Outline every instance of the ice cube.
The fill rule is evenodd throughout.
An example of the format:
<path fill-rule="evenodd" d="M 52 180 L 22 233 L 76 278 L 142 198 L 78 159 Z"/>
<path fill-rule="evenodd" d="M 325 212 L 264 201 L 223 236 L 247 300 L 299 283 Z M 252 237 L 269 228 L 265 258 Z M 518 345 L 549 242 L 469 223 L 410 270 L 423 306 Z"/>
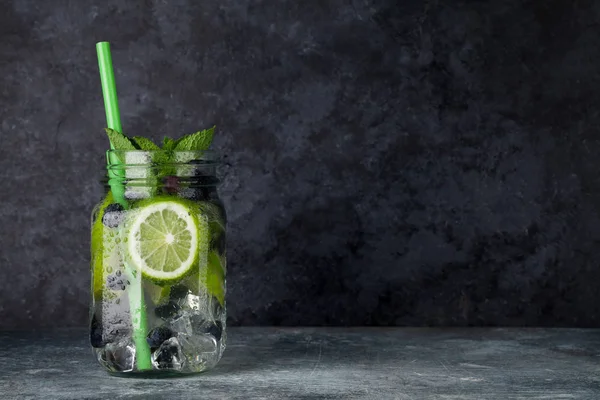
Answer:
<path fill-rule="evenodd" d="M 125 174 L 126 178 L 131 179 L 135 179 L 146 178 L 148 175 L 149 164 L 151 163 L 151 159 L 150 154 L 146 152 L 133 151 L 129 151 L 124 153 L 125 157 L 125 163 L 127 166 L 125 169 Z"/>
<path fill-rule="evenodd" d="M 183 313 L 171 321 L 170 326 L 171 330 L 178 334 L 186 334 L 191 335 L 193 332 L 191 323 L 189 315 L 187 313 Z"/>
<path fill-rule="evenodd" d="M 217 351 L 217 343 L 215 339 L 212 335 L 208 334 L 192 335 L 185 335 L 181 334 L 179 339 L 184 352 L 199 353 L 213 353 Z"/>
<path fill-rule="evenodd" d="M 158 349 L 152 354 L 151 358 L 153 365 L 156 369 L 168 369 L 181 370 L 185 364 L 185 360 L 182 352 L 180 343 L 177 337 L 172 337 L 162 343 Z"/>
<path fill-rule="evenodd" d="M 152 188 L 149 186 L 138 186 L 128 185 L 125 189 L 125 198 L 128 200 L 136 200 L 145 199 L 151 197 L 152 193 Z"/>
<path fill-rule="evenodd" d="M 178 338 L 181 345 L 182 352 L 186 360 L 188 369 L 197 372 L 201 371 L 213 366 L 217 363 L 219 358 L 218 347 L 216 340 L 212 336 L 207 334 L 197 335 L 185 335 L 181 334 Z"/>
<path fill-rule="evenodd" d="M 185 151 L 187 152 L 175 152 L 173 155 L 173 162 L 177 164 L 177 175 L 181 177 L 190 177 L 194 175 L 195 167 L 191 162 L 195 158 L 196 154 L 195 152 L 191 152 Z"/>
<path fill-rule="evenodd" d="M 189 293 L 178 301 L 180 307 L 181 313 L 187 313 L 191 315 L 201 315 L 204 319 L 212 321 L 215 319 L 215 307 L 213 303 L 216 301 L 211 296 L 207 294 L 205 290 L 200 290 L 199 295 Z"/>
<path fill-rule="evenodd" d="M 181 151 L 173 154 L 173 156 L 174 162 L 182 164 L 187 164 L 194 160 L 194 159 L 197 155 L 196 152 L 188 151 Z M 182 167 L 186 167 L 190 168 L 193 166 L 187 165 L 182 165 Z"/>
<path fill-rule="evenodd" d="M 188 312 L 193 313 L 197 312 L 201 310 L 202 301 L 201 297 L 190 293 L 189 293 L 178 302 L 182 310 Z"/>
<path fill-rule="evenodd" d="M 221 339 L 223 328 L 222 322 L 217 320 L 218 321 L 209 320 L 205 319 L 202 315 L 191 315 L 190 318 L 191 323 L 194 334 L 209 334 L 213 336 L 217 341 Z"/>
<path fill-rule="evenodd" d="M 136 350 L 134 345 L 129 341 L 123 341 L 115 343 L 109 343 L 105 346 L 104 351 L 100 352 L 98 356 L 100 363 L 110 370 L 116 372 L 129 372 L 133 370 L 135 365 L 135 358 Z"/>

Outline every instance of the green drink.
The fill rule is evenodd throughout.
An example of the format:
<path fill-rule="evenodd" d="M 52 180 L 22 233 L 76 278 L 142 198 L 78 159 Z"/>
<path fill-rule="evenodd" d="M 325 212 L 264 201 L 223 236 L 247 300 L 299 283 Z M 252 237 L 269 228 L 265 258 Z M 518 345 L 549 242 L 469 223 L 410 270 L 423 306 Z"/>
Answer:
<path fill-rule="evenodd" d="M 107 370 L 116 373 L 137 373 L 180 374 L 200 372 L 215 367 L 225 348 L 226 332 L 225 283 L 226 265 L 225 242 L 225 211 L 216 191 L 218 158 L 215 153 L 206 150 L 212 138 L 212 130 L 202 131 L 178 140 L 166 140 L 162 149 L 143 138 L 128 138 L 109 129 L 109 137 L 118 149 L 107 152 L 107 174 L 104 180 L 105 197 L 93 210 L 91 256 L 92 264 L 92 295 L 90 340 L 98 360 Z"/>

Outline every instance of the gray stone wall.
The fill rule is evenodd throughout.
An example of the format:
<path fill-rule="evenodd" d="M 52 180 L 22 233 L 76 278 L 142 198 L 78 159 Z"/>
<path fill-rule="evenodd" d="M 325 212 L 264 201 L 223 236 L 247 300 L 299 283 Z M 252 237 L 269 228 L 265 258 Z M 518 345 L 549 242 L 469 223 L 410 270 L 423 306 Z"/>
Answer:
<path fill-rule="evenodd" d="M 600 326 L 599 254 L 600 228 L 600 144 L 598 128 L 600 120 L 600 2 L 560 0 L 550 2 L 500 1 L 376 1 L 366 0 L 246 1 L 234 0 L 176 1 L 66 1 L 0 0 L 0 156 L 3 188 L 0 195 L 0 329 L 85 325 L 89 292 L 89 213 L 102 194 L 99 183 L 107 142 L 101 129 L 105 126 L 94 44 L 101 40 L 111 41 L 125 133 L 157 138 L 179 135 L 217 124 L 215 146 L 223 155 L 221 195 L 229 213 L 228 315 L 231 324 L 336 325 L 531 325 Z"/>

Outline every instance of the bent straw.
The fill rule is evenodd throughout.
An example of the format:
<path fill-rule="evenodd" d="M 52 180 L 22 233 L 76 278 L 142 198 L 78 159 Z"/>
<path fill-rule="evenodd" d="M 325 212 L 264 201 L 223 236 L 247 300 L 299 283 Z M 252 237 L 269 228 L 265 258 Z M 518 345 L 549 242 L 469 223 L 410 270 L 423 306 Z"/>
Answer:
<path fill-rule="evenodd" d="M 141 284 L 141 274 L 126 263 L 126 269 L 132 280 L 131 284 L 128 288 L 128 294 L 133 331 L 133 338 L 136 348 L 136 364 L 138 370 L 147 370 L 152 369 L 150 354 L 150 349 L 146 341 L 147 323 L 146 311 Z M 107 127 L 119 132 L 122 132 L 112 60 L 109 42 L 100 42 L 96 45 L 107 123 Z M 124 189 L 122 183 L 124 177 L 122 169 L 117 168 L 116 171 L 109 169 L 109 180 L 115 200 L 126 209 L 128 205 L 124 198 Z M 117 165 L 121 163 L 117 156 L 111 153 L 109 157 L 110 164 Z M 110 143 L 111 149 L 115 149 L 114 143 Z"/>

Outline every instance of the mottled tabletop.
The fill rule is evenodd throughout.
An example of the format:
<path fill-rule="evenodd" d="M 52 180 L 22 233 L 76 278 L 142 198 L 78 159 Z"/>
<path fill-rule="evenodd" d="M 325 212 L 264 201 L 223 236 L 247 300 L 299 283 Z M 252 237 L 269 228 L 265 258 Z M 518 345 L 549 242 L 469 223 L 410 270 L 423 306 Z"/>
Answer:
<path fill-rule="evenodd" d="M 0 332 L 0 392 L 5 399 L 328 399 L 600 399 L 600 330 L 559 329 L 403 328 L 233 328 L 228 331 L 228 346 L 221 363 L 212 371 L 189 377 L 157 380 L 121 378 L 108 375 L 95 361 L 87 341 L 86 331 L 79 329 L 39 332 Z"/>

